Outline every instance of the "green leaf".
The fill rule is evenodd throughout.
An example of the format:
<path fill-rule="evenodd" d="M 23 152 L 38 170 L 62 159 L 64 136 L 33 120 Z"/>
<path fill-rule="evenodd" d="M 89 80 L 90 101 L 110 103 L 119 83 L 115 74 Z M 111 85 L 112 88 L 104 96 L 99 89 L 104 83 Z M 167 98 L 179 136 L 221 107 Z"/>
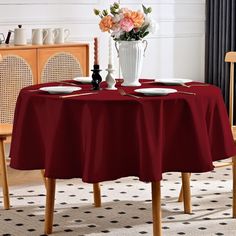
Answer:
<path fill-rule="evenodd" d="M 120 40 L 125 40 L 125 34 L 121 34 L 123 35 L 120 35 Z"/>
<path fill-rule="evenodd" d="M 94 9 L 94 13 L 95 15 L 99 15 L 100 13 L 101 12 L 97 9 Z"/>
<path fill-rule="evenodd" d="M 147 10 L 148 13 L 151 13 L 152 12 L 152 8 L 150 6 Z"/>
<path fill-rule="evenodd" d="M 119 9 L 119 3 L 115 2 L 114 2 L 113 6 L 115 9 Z"/>
<path fill-rule="evenodd" d="M 146 14 L 148 14 L 148 10 L 142 3 L 143 12 Z"/>
<path fill-rule="evenodd" d="M 107 10 L 103 10 L 102 12 L 103 16 L 107 16 L 108 15 L 108 11 Z"/>
<path fill-rule="evenodd" d="M 148 29 L 149 25 L 149 24 L 144 26 L 139 30 L 143 33 Z"/>
<path fill-rule="evenodd" d="M 142 38 L 146 37 L 149 33 L 149 31 L 147 31 L 143 33 Z"/>
<path fill-rule="evenodd" d="M 115 16 L 117 14 L 118 14 L 117 8 L 116 10 L 115 8 L 111 6 L 110 10 L 111 14 Z"/>

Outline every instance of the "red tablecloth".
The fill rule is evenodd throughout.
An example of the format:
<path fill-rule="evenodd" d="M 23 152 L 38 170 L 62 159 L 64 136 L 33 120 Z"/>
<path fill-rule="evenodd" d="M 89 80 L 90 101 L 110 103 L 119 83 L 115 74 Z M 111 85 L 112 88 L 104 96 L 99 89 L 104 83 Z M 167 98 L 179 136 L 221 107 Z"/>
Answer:
<path fill-rule="evenodd" d="M 29 170 L 36 169 L 45 169 L 45 176 L 53 178 L 69 178 L 80 177 L 83 181 L 92 183 L 115 179 L 128 176 L 137 176 L 143 181 L 152 181 L 161 180 L 163 172 L 171 171 L 186 172 L 205 172 L 213 169 L 212 162 L 232 156 L 236 153 L 225 107 L 220 89 L 214 86 L 184 88 L 183 86 L 170 86 L 178 90 L 195 92 L 197 96 L 177 93 L 164 96 L 144 96 L 140 99 L 120 95 L 117 91 L 102 90 L 96 95 L 83 96 L 63 99 L 56 95 L 52 95 L 41 92 L 31 92 L 26 90 L 42 87 L 44 85 L 35 85 L 22 90 L 17 100 L 11 148 L 10 152 L 11 160 L 10 166 L 17 169 Z M 143 84 L 142 87 L 169 87 L 159 84 Z M 81 85 L 83 91 L 91 91 L 91 85 Z M 132 91 L 137 87 L 123 87 L 127 92 L 136 93 Z M 47 85 L 55 85 L 55 82 Z"/>

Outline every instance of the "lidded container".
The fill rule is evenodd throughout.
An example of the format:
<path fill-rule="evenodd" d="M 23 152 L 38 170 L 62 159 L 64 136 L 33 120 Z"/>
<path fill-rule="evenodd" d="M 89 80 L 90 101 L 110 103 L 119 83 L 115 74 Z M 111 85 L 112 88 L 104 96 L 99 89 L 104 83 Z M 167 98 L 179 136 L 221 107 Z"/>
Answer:
<path fill-rule="evenodd" d="M 22 25 L 18 25 L 18 28 L 15 28 L 14 31 L 14 45 L 25 45 L 27 44 L 26 31 L 23 27 L 22 29 Z"/>

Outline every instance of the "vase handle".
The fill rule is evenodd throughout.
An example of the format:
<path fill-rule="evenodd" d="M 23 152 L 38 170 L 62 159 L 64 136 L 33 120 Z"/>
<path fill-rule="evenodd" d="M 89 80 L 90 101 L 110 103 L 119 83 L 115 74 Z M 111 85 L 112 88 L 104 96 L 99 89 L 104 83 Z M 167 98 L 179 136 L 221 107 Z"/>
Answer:
<path fill-rule="evenodd" d="M 146 49 L 148 45 L 148 42 L 145 40 L 144 40 L 141 42 L 145 44 L 144 49 L 144 57 L 145 55 Z"/>
<path fill-rule="evenodd" d="M 115 47 L 119 58 L 119 52 L 118 45 L 118 41 L 115 41 Z"/>

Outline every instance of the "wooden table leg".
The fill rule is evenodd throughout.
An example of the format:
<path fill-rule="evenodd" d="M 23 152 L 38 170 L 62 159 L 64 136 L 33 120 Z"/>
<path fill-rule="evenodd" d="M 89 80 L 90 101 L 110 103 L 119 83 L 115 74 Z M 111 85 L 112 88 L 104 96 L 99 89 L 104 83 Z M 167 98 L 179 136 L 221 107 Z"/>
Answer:
<path fill-rule="evenodd" d="M 6 210 L 10 208 L 9 193 L 8 184 L 7 173 L 5 157 L 4 148 L 3 138 L 0 138 L 0 165 L 2 177 L 2 188 L 4 203 L 4 209 L 6 209 Z"/>
<path fill-rule="evenodd" d="M 232 159 L 232 163 L 233 179 L 233 197 L 232 212 L 233 218 L 236 218 L 236 156 L 233 156 Z"/>
<path fill-rule="evenodd" d="M 183 188 L 181 185 L 180 194 L 179 192 L 178 202 L 183 202 Z M 189 173 L 189 179 L 191 177 L 191 173 Z"/>
<path fill-rule="evenodd" d="M 191 205 L 191 199 L 190 182 L 190 173 L 181 173 L 182 177 L 182 188 L 183 196 L 184 208 L 184 212 L 188 214 L 190 214 L 192 212 Z"/>
<path fill-rule="evenodd" d="M 94 202 L 95 207 L 101 207 L 101 195 L 99 183 L 94 183 L 93 186 Z"/>
<path fill-rule="evenodd" d="M 153 236 L 160 236 L 162 235 L 161 224 L 161 194 L 160 185 L 160 181 L 156 181 L 158 182 L 152 182 L 152 205 L 153 223 Z"/>
<path fill-rule="evenodd" d="M 183 187 L 181 185 L 180 194 L 179 192 L 178 202 L 183 202 Z"/>
<path fill-rule="evenodd" d="M 41 173 L 45 186 L 46 189 L 47 187 L 47 178 L 45 176 L 45 170 L 43 169 L 41 169 Z"/>
<path fill-rule="evenodd" d="M 46 193 L 47 191 L 46 197 L 46 201 L 45 218 L 45 230 L 44 228 L 45 234 L 50 234 L 52 233 L 53 221 L 54 208 L 55 196 L 55 191 L 56 179 L 48 178 L 47 179 L 47 184 Z"/>

